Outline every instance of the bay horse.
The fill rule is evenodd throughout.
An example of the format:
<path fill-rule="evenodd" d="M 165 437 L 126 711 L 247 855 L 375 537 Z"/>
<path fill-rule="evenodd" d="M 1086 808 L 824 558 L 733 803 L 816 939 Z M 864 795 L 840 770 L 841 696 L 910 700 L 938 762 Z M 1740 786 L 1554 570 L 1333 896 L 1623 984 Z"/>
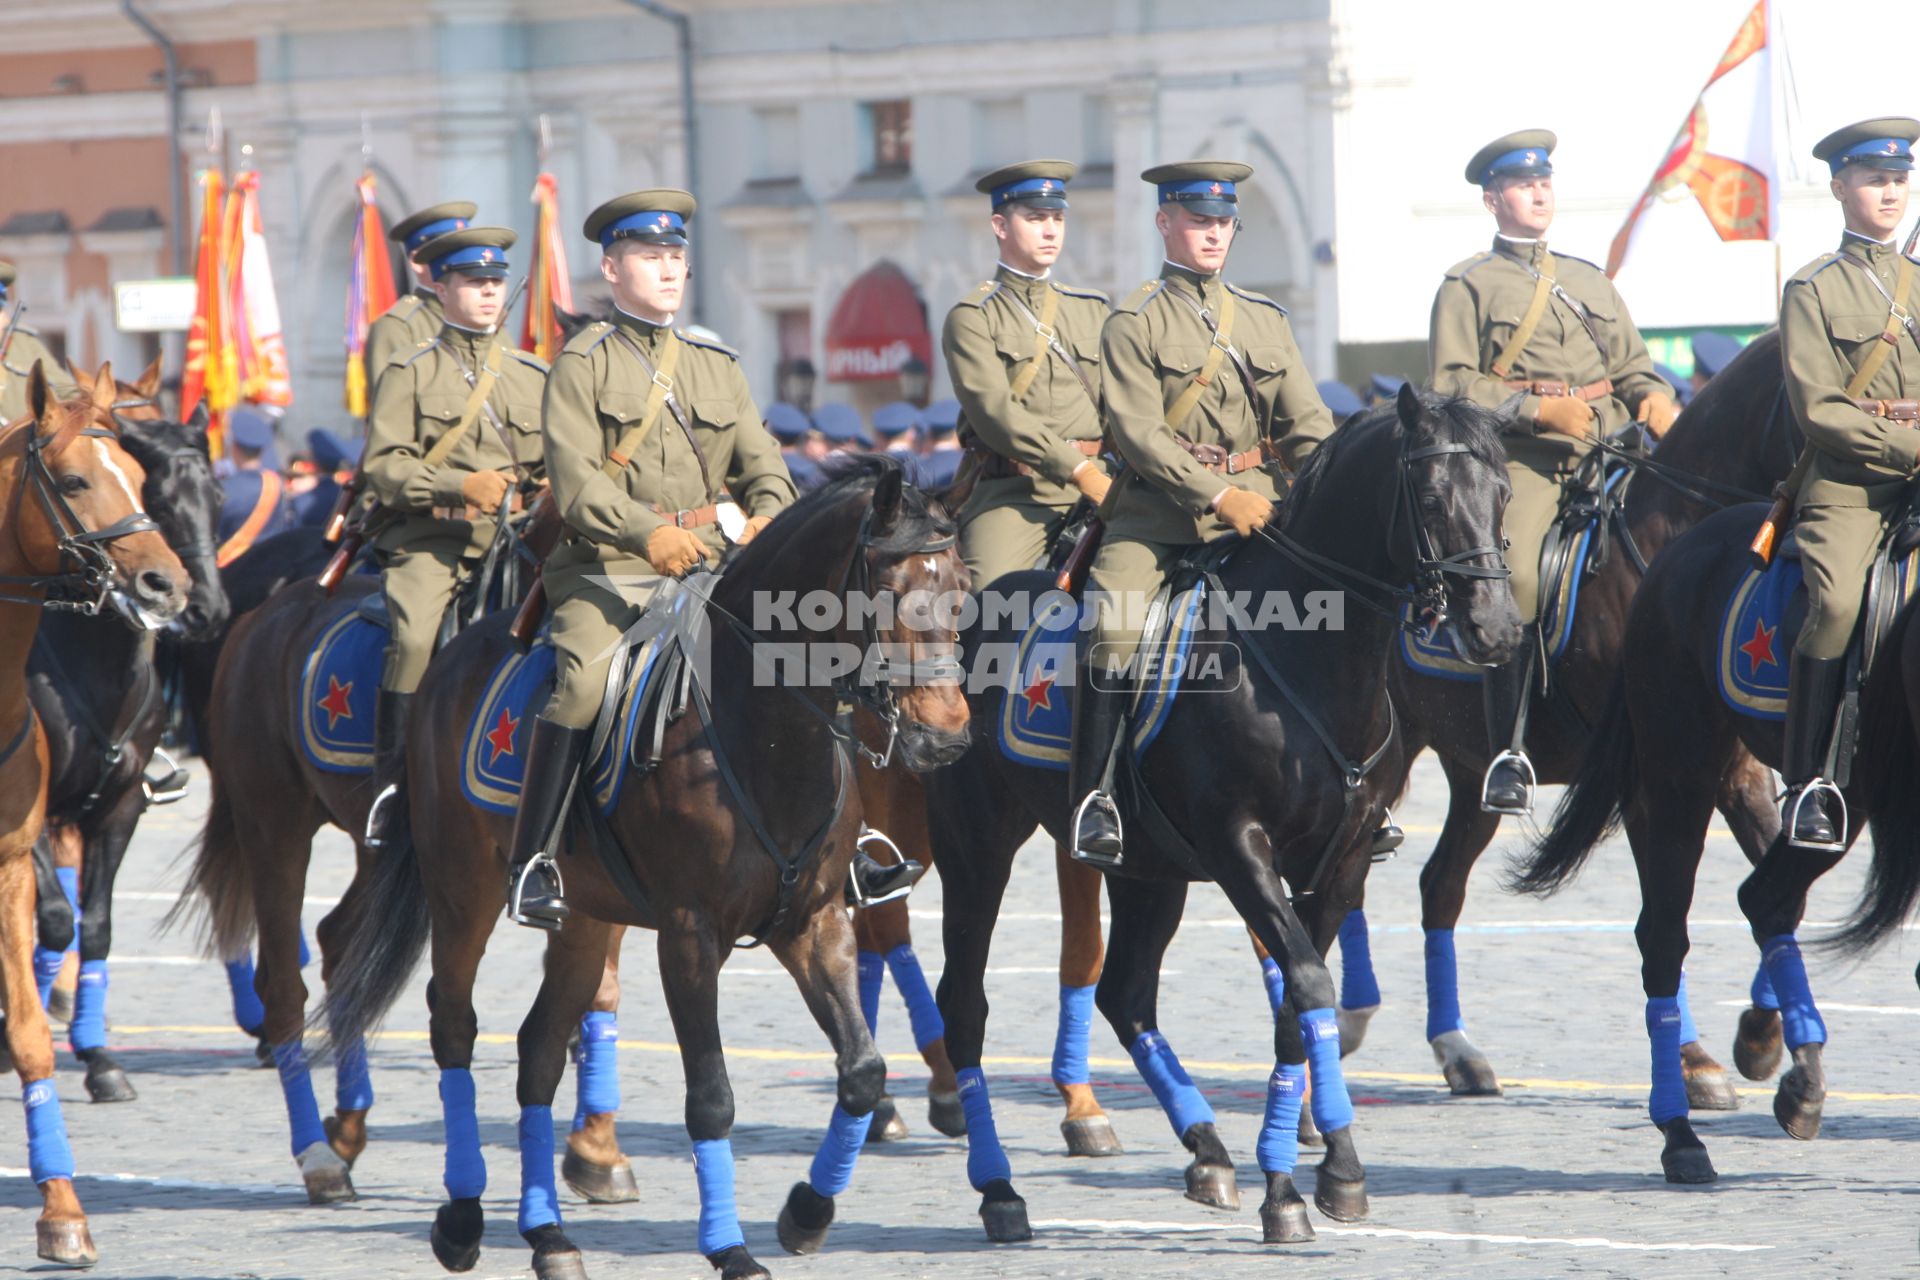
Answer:
<path fill-rule="evenodd" d="M 1707 1151 L 1690 1124 L 1677 1047 L 1681 966 L 1689 946 L 1687 920 L 1708 820 L 1727 773 L 1750 758 L 1777 767 L 1782 751 L 1781 723 L 1734 710 L 1719 685 L 1722 614 L 1751 567 L 1749 544 L 1767 508 L 1755 503 L 1718 512 L 1672 543 L 1650 569 L 1628 616 L 1620 670 L 1587 754 L 1542 840 L 1517 864 L 1511 883 L 1519 890 L 1545 896 L 1571 881 L 1599 841 L 1624 824 L 1638 875 L 1643 903 L 1634 934 L 1640 950 L 1651 1056 L 1650 1118 L 1664 1136 L 1661 1164 L 1669 1183 L 1701 1183 L 1718 1177 Z M 1790 1137 L 1817 1137 L 1827 1091 L 1822 1052 L 1827 1035 L 1812 995 L 1796 935 L 1810 886 L 1846 853 L 1791 847 L 1777 828 L 1772 843 L 1737 893 L 1762 957 L 1755 1004 L 1742 1014 L 1734 1051 L 1736 1066 L 1751 1079 L 1767 1079 L 1779 1061 L 1782 1040 L 1793 1061 L 1776 1088 L 1773 1115 Z M 1882 640 L 1860 696 L 1859 748 L 1845 792 L 1847 845 L 1872 821 L 1874 855 L 1863 902 L 1838 943 L 1862 951 L 1905 921 L 1920 886 L 1920 758 L 1914 747 L 1916 640 L 1909 606 Z M 1788 612 L 1755 651 L 1784 664 L 1799 622 Z"/>
<path fill-rule="evenodd" d="M 678 598 L 708 651 L 688 666 L 689 713 L 666 722 L 654 767 L 622 786 L 604 822 L 587 796 L 577 796 L 562 848 L 571 918 L 549 939 L 542 988 L 519 1031 L 520 1229 L 541 1280 L 585 1276 L 583 1261 L 564 1231 L 554 1193 L 552 1099 L 564 1066 L 566 1039 L 601 983 L 613 924 L 656 929 L 660 977 L 684 1063 L 687 1119 L 701 1196 L 698 1248 L 726 1280 L 768 1275 L 746 1248 L 735 1214 L 730 1133 L 734 1114 L 717 1013 L 718 972 L 740 938 L 763 942 L 789 972 L 835 1051 L 837 1106 L 808 1180 L 795 1184 L 780 1215 L 779 1240 L 792 1253 L 821 1248 L 883 1087 L 885 1068 L 864 1024 L 843 890 L 862 825 L 845 712 L 857 700 L 891 723 L 904 762 L 928 770 L 965 749 L 966 707 L 956 680 L 952 626 L 922 604 L 959 593 L 965 581 L 950 518 L 906 483 L 898 462 L 874 457 L 797 501 L 750 543 L 731 551 L 720 576 Z M 466 738 L 511 650 L 503 618 L 472 626 L 435 659 L 416 696 L 406 742 L 412 841 L 382 853 L 377 884 L 347 907 L 325 1006 L 330 1037 L 355 1046 L 393 1003 L 430 940 L 432 973 L 427 1000 L 447 1132 L 446 1192 L 431 1235 L 435 1256 L 452 1271 L 471 1269 L 480 1253 L 484 1180 L 472 1078 L 475 971 L 504 906 L 511 812 L 487 812 L 463 796 Z M 769 653 L 816 644 L 895 651 L 917 674 L 910 688 L 819 681 L 768 666 Z M 505 741 L 517 752 L 544 691 L 534 689 L 519 718 L 503 703 Z M 859 624 L 849 618 L 849 600 L 900 601 Z M 771 624 L 759 618 L 762 603 L 799 597 L 802 607 Z M 840 604 L 809 622 L 808 601 Z"/>
<path fill-rule="evenodd" d="M 1446 618 L 1475 662 L 1501 663 L 1522 637 L 1500 550 L 1499 524 L 1510 492 L 1496 416 L 1463 400 L 1443 400 L 1406 388 L 1395 401 L 1348 420 L 1315 452 L 1269 530 L 1238 547 L 1211 578 L 1213 594 L 1268 621 L 1258 630 L 1215 612 L 1192 623 L 1196 640 L 1222 657 L 1217 690 L 1179 696 L 1134 768 L 1124 864 L 1106 875 L 1111 924 L 1096 1004 L 1152 1089 L 1193 1161 L 1186 1171 L 1188 1197 L 1225 1209 L 1240 1205 L 1232 1164 L 1207 1105 L 1157 1026 L 1160 961 L 1181 920 L 1190 880 L 1214 879 L 1276 963 L 1275 1070 L 1258 1155 L 1267 1180 L 1262 1232 L 1271 1244 L 1311 1239 L 1314 1234 L 1292 1177 L 1308 1060 L 1312 1064 L 1311 1113 L 1327 1144 L 1314 1198 L 1327 1215 L 1348 1221 L 1366 1214 L 1365 1174 L 1350 1131 L 1352 1108 L 1340 1070 L 1333 984 L 1321 955 L 1366 875 L 1370 837 L 1403 765 L 1385 673 L 1402 603 L 1413 596 L 1431 624 Z M 1024 677 L 1017 670 L 971 696 L 974 750 L 927 780 L 930 822 L 943 891 L 946 964 L 938 995 L 968 1120 L 968 1172 L 990 1240 L 1028 1239 L 1032 1233 L 993 1122 L 982 1063 L 987 952 L 1015 851 L 1037 822 L 1059 839 L 1069 830 L 1071 808 L 1062 773 L 1015 762 L 995 744 L 996 725 Z M 1021 628 L 1003 622 L 962 633 L 971 682 L 982 682 L 978 663 L 1017 651 Z M 1345 608 L 1340 623 L 1286 624 L 1293 602 L 1322 590 Z M 1034 574 L 1002 590 L 1044 592 L 1048 580 Z"/>
<path fill-rule="evenodd" d="M 141 627 L 159 627 L 180 614 L 189 575 L 140 506 L 141 467 L 120 446 L 113 418 L 96 406 L 115 395 L 110 369 L 102 368 L 89 397 L 58 403 L 51 394 L 43 367 L 37 362 L 28 377 L 29 416 L 8 426 L 0 439 L 0 491 L 13 495 L 0 528 L 0 983 L 4 983 L 7 1046 L 24 1088 L 30 1170 L 44 1200 L 36 1231 L 38 1256 L 69 1265 L 90 1265 L 98 1256 L 73 1184 L 74 1163 L 53 1081 L 54 1055 L 49 1026 L 38 997 L 32 962 L 36 887 L 31 852 L 44 823 L 49 768 L 46 738 L 29 696 L 26 667 L 44 608 L 113 609 Z"/>
<path fill-rule="evenodd" d="M 1785 398 L 1777 329 L 1759 335 L 1698 393 L 1651 455 L 1606 447 L 1605 453 L 1630 467 L 1623 508 L 1596 536 L 1592 576 L 1577 584 L 1573 626 L 1563 653 L 1550 666 L 1548 695 L 1535 694 L 1527 729 L 1527 749 L 1540 783 L 1564 783 L 1573 777 L 1607 702 L 1619 664 L 1627 613 L 1646 565 L 1675 537 L 1727 503 L 1762 499 L 1791 468 L 1802 440 Z M 1420 876 L 1428 1013 L 1426 1035 L 1438 1066 L 1454 1096 L 1487 1096 L 1501 1093 L 1497 1072 L 1466 1032 L 1460 1004 L 1454 930 L 1464 907 L 1468 876 L 1500 826 L 1500 816 L 1480 809 L 1481 782 L 1492 755 L 1484 728 L 1480 682 L 1424 674 L 1398 658 L 1388 668 L 1411 762 L 1424 747 L 1435 751 L 1449 785 L 1446 821 Z M 1779 826 L 1767 769 L 1747 756 L 1725 770 L 1715 802 L 1748 860 L 1758 862 Z M 1342 1050 L 1356 1050 L 1381 997 L 1370 959 L 1364 910 L 1358 906 L 1342 924 Z M 1739 1102 L 1722 1066 L 1699 1043 L 1683 998 L 1685 1080 L 1694 1107 L 1733 1110 Z"/>

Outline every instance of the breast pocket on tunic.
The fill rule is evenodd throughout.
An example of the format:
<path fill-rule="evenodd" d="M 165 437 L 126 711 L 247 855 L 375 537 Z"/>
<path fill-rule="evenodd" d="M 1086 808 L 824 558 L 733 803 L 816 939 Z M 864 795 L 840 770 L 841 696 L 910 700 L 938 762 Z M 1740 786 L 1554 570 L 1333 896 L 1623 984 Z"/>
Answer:
<path fill-rule="evenodd" d="M 1875 313 L 1852 313 L 1831 315 L 1826 318 L 1832 346 L 1846 356 L 1850 367 L 1857 370 L 1880 339 L 1887 318 L 1886 311 Z"/>
<path fill-rule="evenodd" d="M 543 446 L 540 411 L 537 402 L 523 405 L 509 405 L 507 417 L 508 432 L 515 461 L 525 466 L 539 466 L 543 459 Z"/>
<path fill-rule="evenodd" d="M 1031 329 L 1017 329 L 1010 324 L 999 329 L 994 335 L 994 343 L 999 356 L 1006 367 L 1009 383 L 1021 376 L 1028 364 L 1035 356 L 1038 337 Z"/>
<path fill-rule="evenodd" d="M 460 421 L 465 405 L 465 396 L 447 393 L 430 393 L 419 396 L 417 403 L 420 439 L 418 443 L 423 453 L 430 450 Z M 461 445 L 468 443 L 462 439 Z"/>
<path fill-rule="evenodd" d="M 738 424 L 739 407 L 732 398 L 702 398 L 693 403 L 690 418 L 696 439 L 705 456 L 712 482 L 716 485 L 724 484 L 732 451 L 733 429 Z"/>

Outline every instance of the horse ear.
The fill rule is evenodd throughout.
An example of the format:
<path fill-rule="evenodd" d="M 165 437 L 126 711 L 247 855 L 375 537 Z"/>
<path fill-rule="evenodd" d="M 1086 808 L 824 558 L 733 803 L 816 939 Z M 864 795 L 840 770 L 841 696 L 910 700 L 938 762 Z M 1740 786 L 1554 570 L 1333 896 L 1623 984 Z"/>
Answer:
<path fill-rule="evenodd" d="M 891 530 L 901 513 L 904 481 L 904 473 L 897 465 L 888 468 L 881 474 L 873 495 L 873 518 L 872 531 L 877 534 L 883 534 Z"/>
<path fill-rule="evenodd" d="M 75 385 L 81 388 L 89 388 L 94 381 L 93 376 L 89 374 L 73 359 L 69 358 L 65 362 L 69 376 Z"/>
<path fill-rule="evenodd" d="M 1413 434 L 1422 430 L 1423 414 L 1423 405 L 1419 393 L 1410 380 L 1402 385 L 1396 397 L 1396 408 L 1399 421 L 1406 432 Z"/>
<path fill-rule="evenodd" d="M 206 447 L 210 418 L 207 404 L 204 398 L 197 402 L 193 411 L 182 424 L 186 428 L 197 436 L 203 451 Z"/>
<path fill-rule="evenodd" d="M 34 423 L 44 426 L 49 406 L 53 401 L 47 381 L 43 362 L 37 359 L 29 373 L 28 384 L 28 402 Z"/>
<path fill-rule="evenodd" d="M 162 377 L 162 359 L 157 354 L 133 386 L 140 399 L 152 399 L 159 393 Z"/>
<path fill-rule="evenodd" d="M 101 365 L 93 381 L 92 399 L 97 406 L 111 406 L 118 401 L 118 384 L 112 375 L 111 362 L 107 361 Z"/>

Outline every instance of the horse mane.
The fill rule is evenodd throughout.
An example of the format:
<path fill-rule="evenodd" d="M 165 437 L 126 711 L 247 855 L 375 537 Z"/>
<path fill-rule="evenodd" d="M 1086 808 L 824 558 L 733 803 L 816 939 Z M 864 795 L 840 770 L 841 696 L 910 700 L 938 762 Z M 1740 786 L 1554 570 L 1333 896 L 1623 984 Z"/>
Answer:
<path fill-rule="evenodd" d="M 899 459 L 879 454 L 862 454 L 829 482 L 804 494 L 783 512 L 769 529 L 783 531 L 780 537 L 768 538 L 764 533 L 748 545 L 731 547 L 722 561 L 723 571 L 751 571 L 762 557 L 770 558 L 784 539 L 820 514 L 836 510 L 855 497 L 869 498 L 882 479 L 891 472 L 900 474 L 904 482 L 900 517 L 891 536 L 876 545 L 881 550 L 909 551 L 937 539 L 954 535 L 956 523 L 931 501 L 928 495 L 911 484 Z"/>
<path fill-rule="evenodd" d="M 1403 437 L 1396 401 L 1388 400 L 1370 407 L 1349 418 L 1317 448 L 1299 472 L 1281 514 L 1281 528 L 1288 528 L 1299 511 L 1307 506 L 1345 450 L 1361 447 L 1385 429 Z M 1505 420 L 1504 416 L 1465 397 L 1443 397 L 1426 390 L 1418 390 L 1425 425 L 1437 441 L 1466 444 L 1470 455 L 1496 468 L 1504 468 L 1507 457 L 1500 430 Z"/>

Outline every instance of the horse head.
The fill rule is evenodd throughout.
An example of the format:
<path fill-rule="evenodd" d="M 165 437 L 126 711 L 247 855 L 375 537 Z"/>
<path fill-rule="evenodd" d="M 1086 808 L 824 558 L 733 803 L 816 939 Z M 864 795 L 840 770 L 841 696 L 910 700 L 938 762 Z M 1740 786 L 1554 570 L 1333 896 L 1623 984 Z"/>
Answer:
<path fill-rule="evenodd" d="M 65 402 L 54 398 L 41 365 L 36 362 L 27 387 L 32 420 L 16 426 L 0 459 L 0 486 L 13 490 L 10 549 L 15 575 L 44 578 L 42 585 L 75 594 L 90 611 L 108 602 L 138 627 L 156 627 L 178 616 L 186 604 L 187 572 L 141 507 L 140 492 L 146 473 L 122 447 L 112 415 L 97 406 L 116 394 L 110 368 L 104 366 L 82 396 Z"/>
<path fill-rule="evenodd" d="M 140 495 L 162 534 L 186 567 L 190 580 L 186 605 L 178 620 L 184 639 L 195 642 L 219 633 L 232 612 L 216 562 L 218 520 L 224 495 L 209 458 L 206 408 L 202 403 L 184 423 L 173 422 L 157 415 L 136 417 L 137 409 L 114 409 L 122 445 L 146 472 Z M 120 384 L 117 406 L 142 397 L 144 383 L 131 386 Z"/>

